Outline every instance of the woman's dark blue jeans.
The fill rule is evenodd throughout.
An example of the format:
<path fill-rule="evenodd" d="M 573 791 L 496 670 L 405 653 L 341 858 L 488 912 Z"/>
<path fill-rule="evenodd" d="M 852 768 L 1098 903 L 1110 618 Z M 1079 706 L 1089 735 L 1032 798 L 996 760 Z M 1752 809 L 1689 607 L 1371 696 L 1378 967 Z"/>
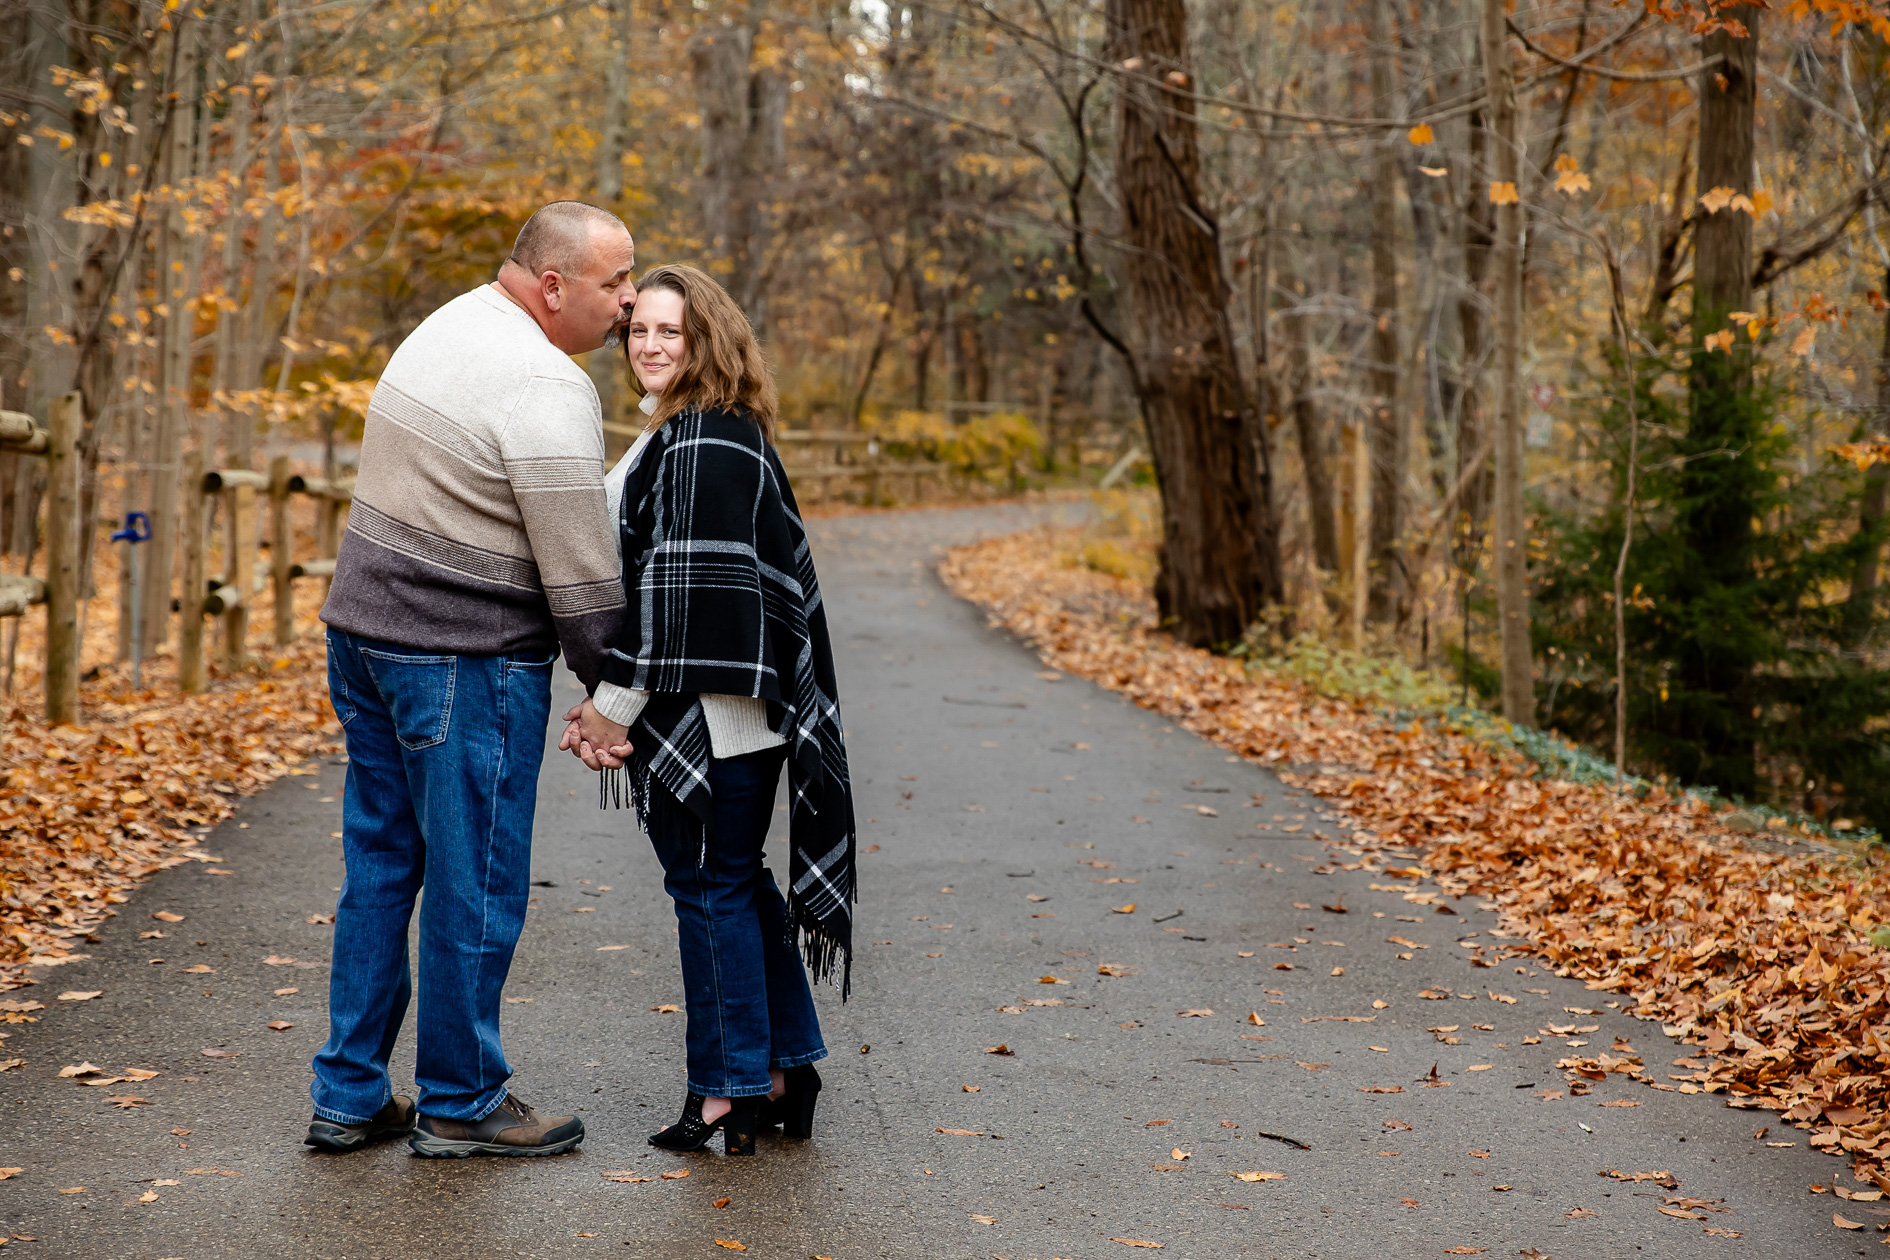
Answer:
<path fill-rule="evenodd" d="M 711 759 L 709 776 L 715 814 L 705 853 L 697 838 L 652 825 L 650 836 L 677 914 L 687 1017 L 686 1038 L 688 1089 L 707 1098 L 765 1095 L 771 1090 L 770 1070 L 807 1065 L 826 1056 L 805 970 L 788 934 L 786 905 L 763 855 L 786 749 L 776 748 L 738 757 Z"/>

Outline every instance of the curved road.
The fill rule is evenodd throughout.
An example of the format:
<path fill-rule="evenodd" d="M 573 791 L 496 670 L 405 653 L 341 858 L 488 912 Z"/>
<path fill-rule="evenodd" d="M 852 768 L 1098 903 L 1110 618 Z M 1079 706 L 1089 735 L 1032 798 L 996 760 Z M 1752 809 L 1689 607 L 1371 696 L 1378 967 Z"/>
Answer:
<path fill-rule="evenodd" d="M 853 1000 L 817 994 L 832 1053 L 814 1142 L 765 1141 L 756 1161 L 655 1153 L 643 1135 L 673 1115 L 681 1093 L 682 1016 L 651 1010 L 681 1000 L 672 924 L 651 851 L 623 813 L 600 813 L 583 767 L 553 752 L 542 782 L 532 911 L 508 988 L 505 1033 L 520 1095 L 547 1110 L 579 1109 L 590 1135 L 578 1155 L 538 1161 L 417 1161 L 397 1144 L 338 1159 L 305 1152 L 307 1062 L 325 1031 L 329 913 L 340 876 L 338 764 L 277 783 L 205 841 L 222 862 L 161 873 L 102 929 L 89 961 L 43 973 L 35 996 L 101 988 L 103 997 L 8 1026 L 2 1053 L 28 1062 L 0 1076 L 0 1164 L 26 1170 L 0 1184 L 0 1226 L 20 1255 L 95 1260 L 431 1257 L 719 1257 L 737 1242 L 757 1257 L 1099 1258 L 1140 1254 L 1139 1240 L 1179 1258 L 1497 1256 L 1851 1256 L 1875 1247 L 1890 1206 L 1806 1193 L 1844 1173 L 1774 1116 L 1611 1079 L 1572 1099 L 1555 1059 L 1573 1052 L 1543 1027 L 1591 1026 L 1589 1055 L 1626 1036 L 1661 1081 L 1683 1050 L 1578 985 L 1510 962 L 1480 970 L 1468 960 L 1495 920 L 1467 901 L 1447 915 L 1371 888 L 1367 872 L 1318 874 L 1323 806 L 1078 679 L 1059 678 L 941 589 L 931 569 L 942 545 L 1030 524 L 1060 510 L 1016 507 L 830 518 L 815 529 L 840 668 L 865 845 Z M 56 1075 L 80 1062 L 163 1074 L 95 1089 Z M 1665 1171 L 1675 1186 L 1596 1175 Z M 1868 1228 L 1835 1229 L 1833 1208 Z"/>

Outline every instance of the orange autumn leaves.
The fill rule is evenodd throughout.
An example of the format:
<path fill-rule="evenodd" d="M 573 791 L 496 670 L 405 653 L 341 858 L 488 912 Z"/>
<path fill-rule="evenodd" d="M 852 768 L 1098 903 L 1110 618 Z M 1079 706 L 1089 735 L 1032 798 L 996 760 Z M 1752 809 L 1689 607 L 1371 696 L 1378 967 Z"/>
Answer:
<path fill-rule="evenodd" d="M 1066 538 L 1047 531 L 998 539 L 951 551 L 939 571 L 951 590 L 986 607 L 990 618 L 1033 644 L 1049 665 L 1093 680 L 1256 762 L 1310 771 L 1282 776 L 1345 808 L 1356 827 L 1348 841 L 1328 842 L 1356 853 L 1395 851 L 1401 878 L 1434 880 L 1448 896 L 1481 895 L 1500 906 L 1503 932 L 1560 974 L 1576 977 L 1704 1049 L 1700 1090 L 1813 1127 L 1812 1146 L 1852 1156 L 1862 1176 L 1878 1178 L 1880 1159 L 1889 1161 L 1890 952 L 1871 944 L 1871 931 L 1890 920 L 1890 885 L 1877 869 L 1832 869 L 1804 857 L 1751 850 L 1719 825 L 1711 808 L 1696 798 L 1657 793 L 1619 800 L 1605 787 L 1537 779 L 1534 764 L 1432 725 L 1396 722 L 1362 704 L 1322 696 L 1297 681 L 1180 645 L 1156 630 L 1154 603 L 1140 586 L 1058 561 Z"/>
<path fill-rule="evenodd" d="M 90 930 L 146 876 L 198 856 L 189 827 L 217 823 L 234 811 L 233 798 L 256 791 L 291 770 L 298 762 L 338 748 L 338 730 L 327 700 L 323 644 L 315 637 L 278 651 L 274 667 L 196 696 L 172 696 L 141 706 L 89 687 L 82 698 L 93 727 L 51 727 L 16 710 L 0 729 L 0 990 L 16 986 L 22 967 L 69 956 Z"/>

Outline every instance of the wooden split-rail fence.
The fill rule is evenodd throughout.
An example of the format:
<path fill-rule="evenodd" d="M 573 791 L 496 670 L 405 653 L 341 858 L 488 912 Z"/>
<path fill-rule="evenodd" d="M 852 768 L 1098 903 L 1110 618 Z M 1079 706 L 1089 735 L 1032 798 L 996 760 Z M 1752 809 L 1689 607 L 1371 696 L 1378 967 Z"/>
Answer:
<path fill-rule="evenodd" d="M 81 396 L 75 391 L 52 401 L 44 428 L 26 413 L 0 411 L 0 450 L 44 458 L 48 461 L 47 576 L 43 579 L 27 575 L 0 575 L 0 616 L 21 616 L 34 605 L 45 605 L 47 621 L 44 685 L 47 720 L 57 724 L 76 720 L 80 647 L 78 629 L 81 529 L 80 495 L 83 418 Z"/>
<path fill-rule="evenodd" d="M 860 482 L 865 503 L 880 503 L 883 485 L 909 477 L 913 499 L 917 499 L 927 478 L 948 479 L 959 470 L 949 463 L 923 460 L 900 462 L 884 458 L 877 435 L 847 430 L 807 430 L 781 429 L 775 439 L 783 450 L 784 467 L 795 484 L 817 483 L 824 491 L 836 481 Z M 606 421 L 605 431 L 634 441 L 642 429 Z"/>
<path fill-rule="evenodd" d="M 179 648 L 179 689 L 199 691 L 205 682 L 205 616 L 222 619 L 223 664 L 232 670 L 248 668 L 249 604 L 264 590 L 273 590 L 273 643 L 286 647 L 295 637 L 293 587 L 298 578 L 320 578 L 324 592 L 334 574 L 343 505 L 352 502 L 354 478 L 328 479 L 291 473 L 288 456 L 276 455 L 267 471 L 203 468 L 201 452 L 185 458 L 182 591 L 203 593 L 198 615 L 183 617 Z M 317 500 L 316 560 L 296 562 L 291 500 L 298 493 Z M 209 504 L 224 495 L 221 516 L 226 523 L 225 573 L 215 576 L 207 575 Z M 270 564 L 265 576 L 260 560 L 258 497 L 268 498 Z M 184 611 L 181 599 L 173 602 L 173 611 Z"/>
<path fill-rule="evenodd" d="M 184 457 L 181 513 L 181 596 L 170 601 L 171 611 L 182 614 L 178 653 L 178 686 L 185 692 L 201 690 L 205 682 L 205 618 L 221 619 L 224 665 L 231 669 L 248 668 L 249 609 L 257 594 L 273 588 L 273 643 L 282 647 L 295 638 L 293 588 L 298 579 L 332 580 L 344 506 L 352 501 L 354 479 L 331 479 L 293 474 L 287 456 L 275 456 L 267 471 L 205 468 L 201 451 Z M 24 615 L 42 605 L 46 614 L 45 713 L 51 723 L 73 722 L 78 715 L 81 512 L 79 444 L 83 428 L 82 401 L 76 391 L 53 401 L 43 428 L 30 414 L 0 410 L 0 450 L 48 459 L 46 502 L 46 576 L 0 575 L 0 617 Z M 296 562 L 291 505 L 295 495 L 308 496 L 318 502 L 314 561 Z M 207 573 L 209 506 L 221 495 L 226 530 L 225 573 L 212 577 Z M 259 498 L 267 498 L 270 554 L 266 573 L 260 561 Z M 149 579 L 168 583 L 169 574 L 152 574 Z"/>

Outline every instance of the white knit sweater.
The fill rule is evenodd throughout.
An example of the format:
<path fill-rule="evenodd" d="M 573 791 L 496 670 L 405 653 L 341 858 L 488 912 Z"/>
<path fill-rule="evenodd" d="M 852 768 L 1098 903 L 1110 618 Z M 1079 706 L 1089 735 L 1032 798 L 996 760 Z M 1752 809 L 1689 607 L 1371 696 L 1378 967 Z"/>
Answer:
<path fill-rule="evenodd" d="M 785 744 L 785 739 L 767 726 L 767 703 L 757 698 L 705 693 L 701 698 L 713 756 L 720 758 L 734 757 Z M 592 696 L 594 706 L 605 718 L 625 726 L 633 726 L 649 699 L 649 692 L 601 682 Z M 626 480 L 655 431 L 647 427 L 624 456 L 604 479 L 613 537 L 621 550 L 621 534 L 616 528 Z M 657 395 L 646 393 L 640 407 L 646 415 L 652 412 Z"/>

